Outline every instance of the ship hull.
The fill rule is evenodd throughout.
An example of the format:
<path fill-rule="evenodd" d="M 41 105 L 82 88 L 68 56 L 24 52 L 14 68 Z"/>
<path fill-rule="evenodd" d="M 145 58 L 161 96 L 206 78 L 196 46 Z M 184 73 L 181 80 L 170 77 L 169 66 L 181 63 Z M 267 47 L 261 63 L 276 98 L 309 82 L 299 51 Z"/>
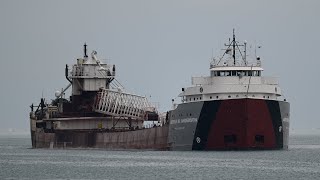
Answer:
<path fill-rule="evenodd" d="M 102 132 L 98 130 L 85 131 L 73 130 L 61 130 L 53 132 L 45 132 L 40 129 L 36 129 L 33 131 L 31 131 L 32 147 L 35 148 L 90 148 L 109 149 L 113 150 L 130 149 L 138 149 L 161 150 L 168 150 L 169 148 L 167 142 L 168 130 L 168 126 L 163 126 L 161 127 L 157 127 L 145 129 L 131 131 L 115 132 Z"/>
<path fill-rule="evenodd" d="M 160 150 L 249 150 L 288 149 L 289 125 L 289 116 L 290 106 L 288 102 L 281 101 L 254 99 L 231 99 L 229 100 L 205 101 L 180 104 L 176 109 L 169 112 L 168 116 L 169 124 L 160 127 L 118 132 L 103 131 L 95 129 L 89 130 L 56 130 L 53 132 L 48 132 L 41 128 L 36 127 L 37 120 L 30 119 L 32 145 L 33 148 L 90 148 L 113 149 L 137 149 Z"/>
<path fill-rule="evenodd" d="M 289 123 L 289 113 L 290 107 L 288 102 L 271 100 L 255 99 L 237 99 L 197 102 L 180 104 L 176 109 L 170 112 L 170 118 L 169 141 L 172 150 L 224 150 L 271 149 L 288 149 Z"/>

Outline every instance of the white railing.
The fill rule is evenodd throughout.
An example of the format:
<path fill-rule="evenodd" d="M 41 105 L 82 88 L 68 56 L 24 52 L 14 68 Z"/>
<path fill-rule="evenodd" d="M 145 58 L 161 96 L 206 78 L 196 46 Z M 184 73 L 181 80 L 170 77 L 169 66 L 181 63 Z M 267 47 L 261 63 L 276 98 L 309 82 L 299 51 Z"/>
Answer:
<path fill-rule="evenodd" d="M 145 119 L 146 113 L 146 112 L 151 106 L 146 97 L 144 97 L 127 93 L 122 92 L 109 89 L 102 89 L 98 92 L 95 104 L 95 111 L 101 113 L 113 116 L 132 117 L 130 118 L 141 119 Z"/>

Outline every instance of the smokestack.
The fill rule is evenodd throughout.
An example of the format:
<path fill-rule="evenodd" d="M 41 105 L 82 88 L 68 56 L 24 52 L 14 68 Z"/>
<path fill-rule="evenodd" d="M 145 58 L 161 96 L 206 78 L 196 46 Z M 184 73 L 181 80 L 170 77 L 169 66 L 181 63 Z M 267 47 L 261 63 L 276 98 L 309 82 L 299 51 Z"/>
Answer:
<path fill-rule="evenodd" d="M 85 58 L 89 57 L 87 55 L 87 46 L 85 42 L 84 47 L 84 58 Z"/>
<path fill-rule="evenodd" d="M 115 65 L 113 65 L 112 71 L 112 75 L 115 76 Z"/>

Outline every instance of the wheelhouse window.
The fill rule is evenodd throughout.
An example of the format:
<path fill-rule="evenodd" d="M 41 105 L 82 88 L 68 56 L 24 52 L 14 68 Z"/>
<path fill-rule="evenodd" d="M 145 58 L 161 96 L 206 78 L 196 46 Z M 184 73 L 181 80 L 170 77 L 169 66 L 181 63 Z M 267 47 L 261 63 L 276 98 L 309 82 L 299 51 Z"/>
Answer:
<path fill-rule="evenodd" d="M 223 76 L 221 77 L 226 76 L 261 76 L 261 71 L 255 70 L 251 70 L 253 71 L 249 70 L 249 71 L 242 70 L 236 71 L 238 70 L 234 70 L 230 71 L 213 71 L 211 74 L 216 77 L 217 76 Z"/>
<path fill-rule="evenodd" d="M 252 76 L 257 76 L 257 71 L 252 71 Z"/>

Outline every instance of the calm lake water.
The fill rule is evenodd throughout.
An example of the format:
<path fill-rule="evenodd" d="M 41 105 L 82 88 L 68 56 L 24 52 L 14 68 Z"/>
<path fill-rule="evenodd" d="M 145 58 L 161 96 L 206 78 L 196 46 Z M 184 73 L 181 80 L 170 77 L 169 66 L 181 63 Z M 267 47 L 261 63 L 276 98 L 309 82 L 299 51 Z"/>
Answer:
<path fill-rule="evenodd" d="M 26 137 L 0 136 L 0 179 L 320 179 L 320 136 L 297 136 L 290 136 L 290 143 L 289 150 L 285 151 L 281 150 L 273 151 L 245 151 L 201 152 L 180 152 L 158 151 L 115 151 L 74 149 L 70 150 L 31 149 L 30 137 Z"/>

